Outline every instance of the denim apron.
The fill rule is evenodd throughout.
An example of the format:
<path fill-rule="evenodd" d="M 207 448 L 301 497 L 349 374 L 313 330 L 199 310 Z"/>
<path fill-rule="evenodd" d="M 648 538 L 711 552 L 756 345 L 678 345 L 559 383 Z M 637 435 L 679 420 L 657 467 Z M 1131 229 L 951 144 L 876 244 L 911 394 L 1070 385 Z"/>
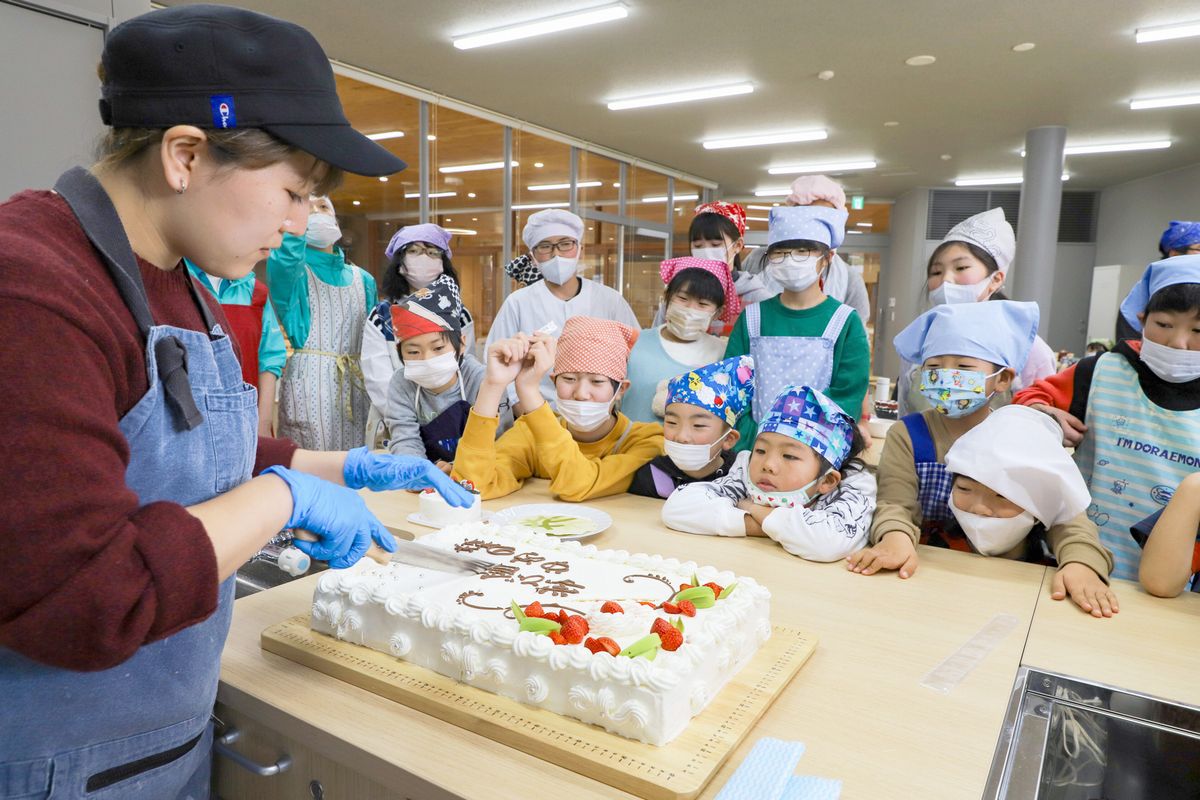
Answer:
<path fill-rule="evenodd" d="M 949 502 L 952 491 L 952 477 L 944 463 L 938 461 L 934 442 L 926 420 L 921 412 L 907 415 L 901 419 L 909 434 L 913 449 L 914 469 L 918 479 L 918 498 L 922 513 L 920 543 L 968 552 L 972 549 L 968 540 L 955 523 Z"/>
<path fill-rule="evenodd" d="M 97 672 L 75 672 L 38 663 L 0 647 L 0 689 L 3 693 L 0 721 L 0 798 L 69 798 L 149 800 L 208 797 L 211 778 L 211 714 L 219 678 L 220 656 L 229 627 L 234 596 L 232 576 L 219 586 L 219 606 L 208 619 L 143 647 L 121 665 Z M 143 505 L 161 501 L 190 505 L 205 501 L 250 479 L 257 443 L 256 390 L 244 383 L 229 337 L 223 334 L 189 280 L 209 333 L 154 325 L 137 263 L 112 203 L 96 179 L 80 167 L 62 175 L 54 189 L 67 201 L 88 236 L 105 261 L 123 299 L 145 337 L 149 390 L 118 423 L 131 448 L 126 480 Z"/>
<path fill-rule="evenodd" d="M 824 393 L 829 390 L 833 374 L 835 345 L 853 309 L 843 303 L 834 313 L 821 336 L 761 336 L 759 304 L 747 306 L 745 313 L 750 353 L 755 361 L 755 390 L 753 400 L 753 419 L 759 423 L 770 410 L 780 392 L 789 384 L 806 385 Z"/>

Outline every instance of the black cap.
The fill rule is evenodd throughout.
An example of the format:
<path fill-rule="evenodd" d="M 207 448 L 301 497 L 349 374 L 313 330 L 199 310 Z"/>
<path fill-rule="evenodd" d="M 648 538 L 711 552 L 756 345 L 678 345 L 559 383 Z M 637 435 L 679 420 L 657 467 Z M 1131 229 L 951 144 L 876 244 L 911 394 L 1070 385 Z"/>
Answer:
<path fill-rule="evenodd" d="M 105 75 L 100 111 L 103 123 L 110 126 L 160 128 L 186 123 L 204 128 L 261 128 L 289 144 L 350 173 L 371 176 L 389 175 L 405 168 L 406 163 L 353 129 L 345 118 L 329 61 L 315 38 L 303 27 L 271 16 L 232 7 L 199 4 L 155 10 L 118 25 L 106 38 L 102 59 Z"/>

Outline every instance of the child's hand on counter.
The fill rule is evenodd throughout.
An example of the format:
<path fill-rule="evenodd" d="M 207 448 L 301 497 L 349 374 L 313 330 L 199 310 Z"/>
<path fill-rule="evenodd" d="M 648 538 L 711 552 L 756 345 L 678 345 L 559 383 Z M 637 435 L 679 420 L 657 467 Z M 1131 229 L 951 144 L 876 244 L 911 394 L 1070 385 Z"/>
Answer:
<path fill-rule="evenodd" d="M 746 512 L 745 518 L 746 536 L 763 537 L 768 536 L 763 530 L 762 525 L 768 515 L 776 509 L 772 507 L 755 504 L 749 498 L 744 498 L 737 503 L 737 507 Z"/>
<path fill-rule="evenodd" d="M 881 570 L 899 570 L 899 578 L 906 579 L 915 574 L 918 564 L 917 550 L 910 537 L 902 531 L 890 531 L 874 546 L 862 549 L 847 557 L 847 570 L 866 575 L 871 575 Z"/>
<path fill-rule="evenodd" d="M 1111 617 L 1119 611 L 1116 595 L 1090 567 L 1078 562 L 1069 562 L 1058 569 L 1053 578 L 1051 596 L 1053 600 L 1063 600 L 1069 595 L 1071 600 L 1082 610 L 1097 618 Z"/>

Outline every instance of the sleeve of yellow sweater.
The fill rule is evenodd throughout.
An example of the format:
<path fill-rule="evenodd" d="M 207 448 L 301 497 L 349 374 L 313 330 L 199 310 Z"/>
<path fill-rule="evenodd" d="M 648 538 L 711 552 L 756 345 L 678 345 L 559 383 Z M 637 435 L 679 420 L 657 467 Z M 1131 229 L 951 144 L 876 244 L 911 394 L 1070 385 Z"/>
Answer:
<path fill-rule="evenodd" d="M 1107 584 L 1113 564 L 1112 554 L 1100 544 L 1098 529 L 1095 524 L 1087 518 L 1086 512 L 1082 512 L 1076 517 L 1068 521 L 1051 527 L 1046 533 L 1047 541 L 1058 562 L 1060 568 L 1068 563 L 1074 562 L 1081 563 L 1090 568 Z"/>
<path fill-rule="evenodd" d="M 453 473 L 456 478 L 470 480 L 485 500 L 507 495 L 519 489 L 527 478 L 535 474 L 536 458 L 533 435 L 523 416 L 499 440 L 495 439 L 499 423 L 497 418 L 478 415 L 472 409 L 456 451 Z"/>
<path fill-rule="evenodd" d="M 663 452 L 664 439 L 661 427 L 654 423 L 634 423 L 619 452 L 598 457 L 583 455 L 579 446 L 550 410 L 548 404 L 544 404 L 523 418 L 532 433 L 538 462 L 551 481 L 551 493 L 565 501 L 574 502 L 621 493 L 628 489 L 638 468 Z M 617 423 L 623 425 L 628 421 L 622 416 Z"/>
<path fill-rule="evenodd" d="M 877 503 L 871 528 L 870 541 L 872 545 L 878 543 L 886 533 L 893 531 L 903 531 L 917 544 L 922 516 L 918 496 L 918 479 L 914 465 L 912 443 L 905 425 L 901 422 L 891 426 L 888 430 L 877 471 L 878 484 Z"/>

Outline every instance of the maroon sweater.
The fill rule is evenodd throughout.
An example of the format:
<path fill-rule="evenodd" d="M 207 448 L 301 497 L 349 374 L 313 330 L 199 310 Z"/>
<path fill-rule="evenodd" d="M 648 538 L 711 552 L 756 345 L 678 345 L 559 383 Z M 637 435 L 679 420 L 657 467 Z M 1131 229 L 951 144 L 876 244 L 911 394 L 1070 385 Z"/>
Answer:
<path fill-rule="evenodd" d="M 49 191 L 26 191 L 0 205 L 0 411 L 6 418 L 0 437 L 0 484 L 3 494 L 0 543 L 0 644 L 46 664 L 79 670 L 97 670 L 121 664 L 141 646 L 204 620 L 216 609 L 218 580 L 215 552 L 201 522 L 178 503 L 157 502 L 142 506 L 124 479 L 130 451 L 117 423 L 149 389 L 143 339 L 103 264 L 63 199 Z M 182 265 L 168 273 L 138 259 L 155 323 L 202 331 L 204 324 L 188 287 L 188 273 Z M 287 440 L 260 438 L 254 473 L 274 464 L 289 464 L 297 445 Z M 214 314 L 227 327 L 219 303 L 202 291 Z"/>

